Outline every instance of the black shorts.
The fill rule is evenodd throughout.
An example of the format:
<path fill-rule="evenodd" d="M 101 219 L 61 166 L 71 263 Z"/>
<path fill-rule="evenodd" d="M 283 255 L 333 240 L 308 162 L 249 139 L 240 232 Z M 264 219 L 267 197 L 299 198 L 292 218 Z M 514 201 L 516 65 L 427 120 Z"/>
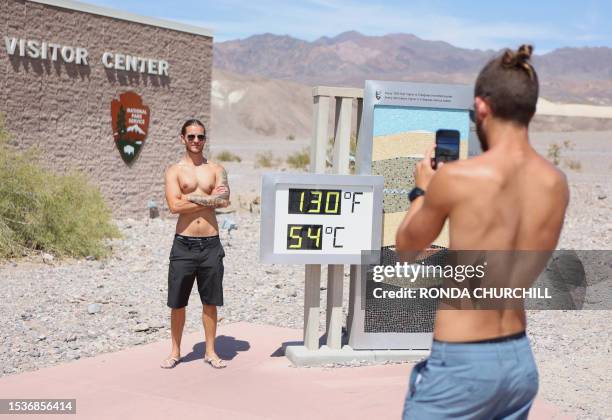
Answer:
<path fill-rule="evenodd" d="M 222 284 L 224 271 L 223 260 L 225 255 L 219 236 L 203 237 L 192 237 L 176 234 L 170 254 L 170 258 L 168 278 L 168 296 L 167 305 L 172 308 L 181 308 L 186 306 L 196 277 L 201 302 L 206 305 L 223 306 L 223 291 Z"/>

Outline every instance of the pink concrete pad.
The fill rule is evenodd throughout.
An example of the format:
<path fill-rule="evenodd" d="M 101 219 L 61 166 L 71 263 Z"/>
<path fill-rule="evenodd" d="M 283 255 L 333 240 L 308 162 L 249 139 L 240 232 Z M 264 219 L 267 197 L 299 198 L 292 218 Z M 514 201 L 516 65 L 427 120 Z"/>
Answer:
<path fill-rule="evenodd" d="M 40 370 L 6 377 L 0 379 L 0 397 L 5 398 L 77 398 L 77 418 L 90 419 L 202 419 L 337 419 L 400 418 L 411 364 L 329 369 L 321 368 L 294 368 L 278 349 L 285 342 L 298 342 L 302 331 L 291 329 L 245 323 L 236 323 L 219 327 L 217 347 L 219 354 L 229 361 L 229 367 L 223 370 L 216 370 L 203 363 L 203 334 L 190 334 L 183 338 L 184 361 L 171 371 L 158 367 L 170 349 L 170 340 L 136 347 L 115 353 L 106 354 Z M 556 408 L 539 399 L 532 410 L 530 419 L 564 419 Z M 46 415 L 44 419 L 56 417 L 66 419 L 64 415 Z"/>

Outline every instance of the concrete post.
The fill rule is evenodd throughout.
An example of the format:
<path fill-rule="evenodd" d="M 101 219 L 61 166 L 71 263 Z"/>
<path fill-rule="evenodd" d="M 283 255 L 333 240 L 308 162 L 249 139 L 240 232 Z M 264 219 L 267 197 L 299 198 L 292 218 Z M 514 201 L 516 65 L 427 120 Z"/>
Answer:
<path fill-rule="evenodd" d="M 311 140 L 310 161 L 310 172 L 315 173 L 325 173 L 326 165 L 326 158 L 327 144 L 329 135 L 328 131 L 330 96 L 314 96 L 313 119 L 313 128 Z"/>
<path fill-rule="evenodd" d="M 340 349 L 342 344 L 343 302 L 344 265 L 328 265 L 328 280 L 326 322 L 327 346 L 333 349 Z M 333 157 L 333 172 L 339 174 L 349 174 L 350 141 L 352 106 L 353 98 L 347 97 L 336 97 L 335 129 Z"/>
<path fill-rule="evenodd" d="M 319 346 L 320 291 L 321 275 L 321 265 L 310 264 L 305 266 L 304 318 L 304 325 L 303 334 L 304 346 L 309 350 L 317 350 Z M 313 91 L 313 100 L 314 104 L 313 111 L 313 130 L 311 139 L 310 162 L 310 172 L 317 173 L 324 173 L 326 165 L 326 152 L 328 133 L 329 107 L 330 100 L 329 96 L 316 96 Z"/>
<path fill-rule="evenodd" d="M 335 130 L 333 156 L 333 165 L 332 172 L 338 174 L 349 174 L 350 143 L 352 108 L 353 98 L 347 97 L 336 97 Z"/>
<path fill-rule="evenodd" d="M 342 174 L 349 174 L 349 166 L 351 123 L 353 99 L 358 97 L 358 119 L 361 114 L 363 93 L 361 89 L 318 86 L 313 89 L 313 128 L 311 140 L 310 161 L 310 172 L 317 173 L 325 173 L 326 169 L 327 155 L 330 98 L 334 97 L 336 101 L 336 106 L 333 159 L 333 173 Z M 317 350 L 319 342 L 320 294 L 321 265 L 305 265 L 304 330 L 304 347 L 308 350 Z M 344 265 L 330 265 L 328 270 L 327 306 L 326 319 L 327 346 L 336 349 L 341 349 L 343 315 L 342 300 L 344 277 Z"/>
<path fill-rule="evenodd" d="M 304 305 L 304 327 L 303 334 L 304 346 L 309 350 L 317 350 L 319 347 L 319 328 L 320 304 L 321 265 L 310 264 L 305 266 L 305 282 Z"/>
<path fill-rule="evenodd" d="M 327 300 L 326 323 L 326 332 L 327 336 L 326 345 L 332 349 L 340 349 L 342 345 L 343 304 L 343 295 L 344 265 L 328 265 Z"/>

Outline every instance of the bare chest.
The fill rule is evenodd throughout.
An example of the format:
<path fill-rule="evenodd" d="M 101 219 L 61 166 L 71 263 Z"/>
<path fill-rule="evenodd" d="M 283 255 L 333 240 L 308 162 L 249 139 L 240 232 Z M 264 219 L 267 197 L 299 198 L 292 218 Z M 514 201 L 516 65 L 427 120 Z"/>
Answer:
<path fill-rule="evenodd" d="M 210 194 L 214 188 L 215 182 L 215 176 L 213 172 L 206 167 L 197 167 L 195 168 L 185 168 L 180 171 L 179 176 L 179 182 L 182 193 L 187 194 L 196 192 L 200 192 Z"/>

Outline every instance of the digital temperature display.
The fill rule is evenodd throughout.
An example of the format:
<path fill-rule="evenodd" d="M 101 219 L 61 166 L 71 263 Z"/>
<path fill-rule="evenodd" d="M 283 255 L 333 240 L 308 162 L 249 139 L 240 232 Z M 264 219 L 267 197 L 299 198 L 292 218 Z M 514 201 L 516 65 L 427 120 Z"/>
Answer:
<path fill-rule="evenodd" d="M 289 224 L 287 227 L 287 249 L 304 250 L 321 250 L 322 242 L 322 235 L 323 225 L 309 225 Z"/>
<path fill-rule="evenodd" d="M 341 190 L 300 189 L 289 188 L 289 195 L 288 214 L 338 215 L 341 214 Z"/>
<path fill-rule="evenodd" d="M 270 263 L 295 263 L 318 264 L 324 263 L 343 264 L 361 264 L 364 257 L 363 251 L 379 249 L 382 226 L 382 192 L 384 179 L 378 176 L 323 174 L 315 174 L 267 173 L 262 176 L 260 251 L 261 260 Z"/>

